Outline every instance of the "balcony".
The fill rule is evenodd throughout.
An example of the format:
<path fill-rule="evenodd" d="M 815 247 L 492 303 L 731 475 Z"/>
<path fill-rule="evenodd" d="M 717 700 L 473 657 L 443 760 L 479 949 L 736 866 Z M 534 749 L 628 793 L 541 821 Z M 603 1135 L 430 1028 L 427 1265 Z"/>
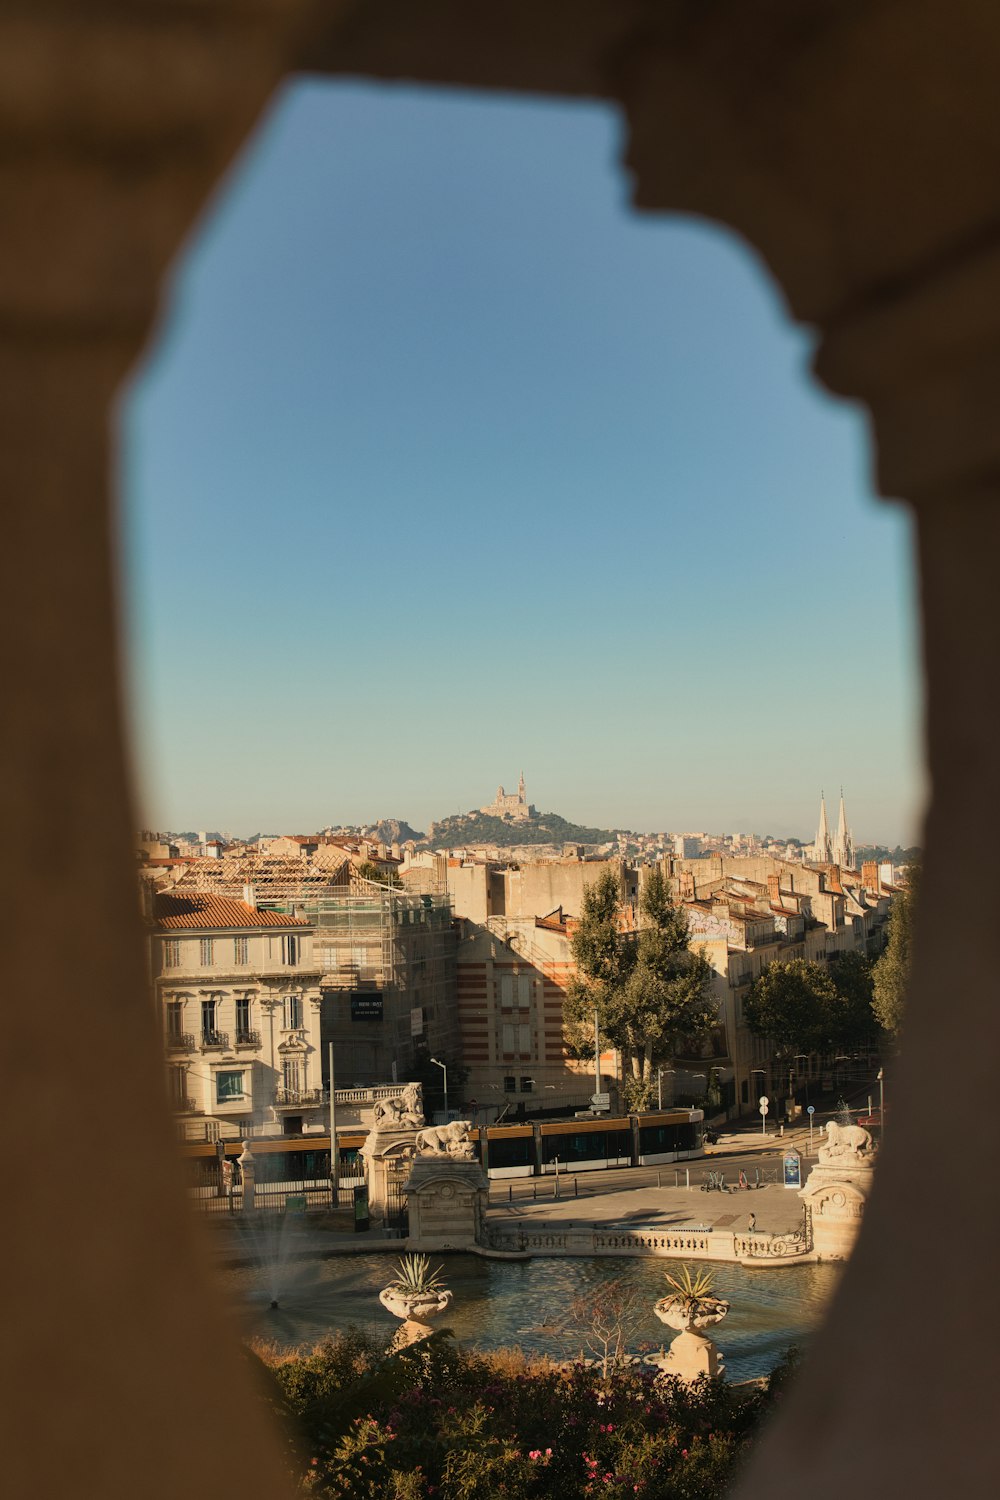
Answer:
<path fill-rule="evenodd" d="M 259 1049 L 262 1045 L 260 1032 L 252 1029 L 238 1029 L 236 1033 L 236 1046 L 237 1050 L 244 1048 Z"/>
<path fill-rule="evenodd" d="M 196 1047 L 196 1039 L 192 1033 L 169 1033 L 165 1040 L 166 1050 L 174 1052 L 180 1051 L 187 1052 L 193 1052 Z"/>
<path fill-rule="evenodd" d="M 203 1031 L 201 1038 L 201 1045 L 203 1050 L 230 1050 L 230 1039 L 229 1034 L 216 1031 Z"/>
<path fill-rule="evenodd" d="M 171 1101 L 171 1106 L 175 1113 L 182 1114 L 195 1114 L 203 1112 L 200 1104 L 195 1100 L 189 1096 L 174 1097 Z"/>
<path fill-rule="evenodd" d="M 299 1090 L 280 1087 L 275 1091 L 274 1108 L 314 1108 L 322 1106 L 327 1102 L 327 1095 L 325 1090 L 321 1088 Z"/>

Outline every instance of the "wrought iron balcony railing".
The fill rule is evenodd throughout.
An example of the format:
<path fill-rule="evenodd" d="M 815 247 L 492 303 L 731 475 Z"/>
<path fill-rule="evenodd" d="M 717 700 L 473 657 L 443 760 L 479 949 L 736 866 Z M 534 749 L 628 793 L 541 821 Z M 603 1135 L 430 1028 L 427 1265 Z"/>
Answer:
<path fill-rule="evenodd" d="M 216 1031 L 207 1031 L 202 1032 L 201 1043 L 204 1050 L 228 1050 L 230 1046 L 229 1034 Z"/>
<path fill-rule="evenodd" d="M 317 1107 L 323 1105 L 327 1098 L 326 1092 L 323 1088 L 303 1089 L 291 1089 L 280 1087 L 276 1089 L 274 1101 L 275 1107 Z"/>
<path fill-rule="evenodd" d="M 190 1033 L 173 1032 L 166 1035 L 166 1049 L 172 1051 L 182 1051 L 189 1052 L 195 1050 L 196 1044 L 195 1036 Z"/>
<path fill-rule="evenodd" d="M 259 1048 L 261 1045 L 261 1035 L 259 1031 L 252 1029 L 238 1029 L 236 1033 L 236 1048 Z"/>

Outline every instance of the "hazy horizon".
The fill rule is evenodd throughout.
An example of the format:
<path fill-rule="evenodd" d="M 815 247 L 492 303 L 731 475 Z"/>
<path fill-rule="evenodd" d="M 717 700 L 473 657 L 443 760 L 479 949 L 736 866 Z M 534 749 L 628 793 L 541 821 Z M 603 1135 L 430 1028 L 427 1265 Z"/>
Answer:
<path fill-rule="evenodd" d="M 282 93 L 177 267 L 161 334 L 121 408 L 128 665 L 140 817 L 146 826 L 300 830 L 401 816 L 415 827 L 486 803 L 523 768 L 534 805 L 588 826 L 814 834 L 821 788 L 834 808 L 842 783 L 856 840 L 906 846 L 918 840 L 923 787 L 910 533 L 905 511 L 873 501 L 864 417 L 824 395 L 810 377 L 811 335 L 791 324 L 761 263 L 734 236 L 693 220 L 630 211 L 618 116 L 605 106 L 463 96 L 455 91 L 306 82 Z"/>

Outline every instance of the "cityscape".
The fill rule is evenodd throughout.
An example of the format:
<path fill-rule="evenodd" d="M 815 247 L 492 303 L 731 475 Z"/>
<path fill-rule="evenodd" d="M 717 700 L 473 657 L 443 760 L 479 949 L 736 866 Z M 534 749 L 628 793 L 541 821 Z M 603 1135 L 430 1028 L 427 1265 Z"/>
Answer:
<path fill-rule="evenodd" d="M 446 1323 L 462 1381 L 497 1381 L 514 1344 L 522 1380 L 597 1381 L 620 1419 L 655 1395 L 665 1429 L 677 1428 L 676 1391 L 705 1400 L 709 1383 L 767 1397 L 787 1376 L 788 1349 L 807 1343 L 854 1248 L 886 1126 L 886 1081 L 899 1027 L 908 905 L 920 873 L 920 849 L 889 851 L 855 841 L 842 791 L 832 819 L 821 791 L 815 833 L 809 841 L 740 833 L 635 833 L 587 828 L 535 809 L 522 770 L 516 788 L 418 831 L 401 819 L 300 833 L 141 832 L 136 846 L 139 892 L 171 1111 L 184 1163 L 188 1202 L 225 1256 L 227 1295 L 240 1300 L 252 1347 L 290 1393 L 305 1359 L 336 1381 L 337 1351 L 363 1336 L 371 1373 L 389 1364 L 411 1383 L 410 1350 L 436 1349 Z M 346 1449 L 317 1428 L 314 1485 L 331 1494 L 354 1494 L 342 1468 Z M 564 1485 L 591 1458 L 550 1442 L 529 1451 L 528 1464 L 562 1468 Z M 723 1418 L 726 1441 L 706 1462 L 708 1493 L 723 1486 L 742 1444 Z M 627 1446 L 612 1462 L 640 1487 L 649 1462 Z M 401 1494 L 400 1465 L 383 1460 L 380 1483 Z M 386 1410 L 376 1420 L 408 1442 L 407 1424 Z M 387 1284 L 381 1251 L 403 1251 Z M 657 1320 L 676 1336 L 655 1353 Z M 532 1267 L 532 1280 L 510 1281 L 517 1264 Z M 480 1374 L 460 1365 L 475 1350 Z"/>

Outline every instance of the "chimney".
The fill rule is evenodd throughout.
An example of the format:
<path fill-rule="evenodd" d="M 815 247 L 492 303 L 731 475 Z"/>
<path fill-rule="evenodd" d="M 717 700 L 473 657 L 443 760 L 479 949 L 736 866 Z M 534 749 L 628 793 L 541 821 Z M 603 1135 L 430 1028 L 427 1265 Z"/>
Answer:
<path fill-rule="evenodd" d="M 862 870 L 862 877 L 863 887 L 878 894 L 880 886 L 878 861 L 863 861 Z"/>
<path fill-rule="evenodd" d="M 781 906 L 780 877 L 778 874 L 768 874 L 767 881 L 770 905 L 774 906 Z"/>
<path fill-rule="evenodd" d="M 243 900 L 245 904 L 255 909 L 257 906 L 257 901 L 255 888 L 253 884 L 248 883 L 243 886 Z"/>

